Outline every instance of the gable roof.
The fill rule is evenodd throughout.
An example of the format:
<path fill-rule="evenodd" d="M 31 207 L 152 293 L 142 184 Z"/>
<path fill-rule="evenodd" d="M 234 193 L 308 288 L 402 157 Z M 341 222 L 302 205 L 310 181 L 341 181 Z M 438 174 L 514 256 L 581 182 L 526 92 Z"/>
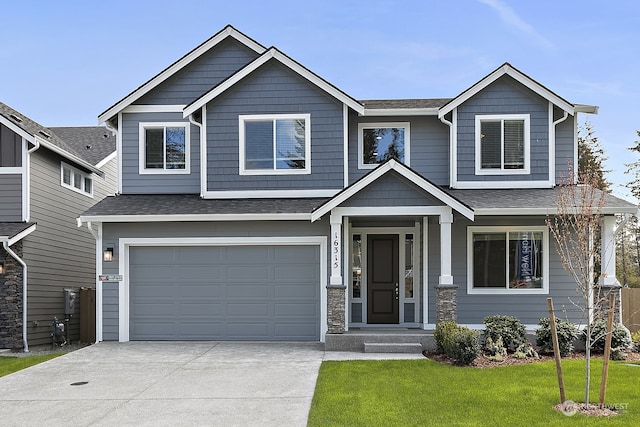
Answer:
<path fill-rule="evenodd" d="M 85 155 L 86 153 L 76 150 L 73 144 L 70 144 L 54 132 L 51 128 L 45 127 L 0 101 L 0 122 L 36 146 L 42 146 L 60 155 L 70 161 L 101 176 L 105 173 L 95 166 Z M 115 151 L 115 143 L 112 150 Z"/>
<path fill-rule="evenodd" d="M 517 69 L 507 62 L 505 63 L 450 101 L 439 109 L 438 117 L 441 118 L 465 102 L 504 75 L 507 75 L 541 96 L 568 113 L 573 115 L 577 112 L 597 112 L 597 107 L 584 105 L 574 105 Z"/>
<path fill-rule="evenodd" d="M 359 102 L 364 105 L 365 111 L 363 116 L 377 116 L 384 115 L 388 116 L 411 115 L 437 115 L 440 108 L 449 102 L 452 98 L 431 98 L 427 99 L 402 99 L 380 100 L 360 100 Z"/>
<path fill-rule="evenodd" d="M 206 93 L 186 106 L 183 112 L 183 116 L 186 117 L 193 113 L 224 92 L 271 60 L 276 60 L 335 98 L 339 100 L 360 114 L 364 114 L 364 107 L 358 101 L 327 81 L 274 47 L 271 47 L 257 58 L 210 90 Z"/>
<path fill-rule="evenodd" d="M 181 70 L 205 53 L 229 37 L 233 38 L 259 54 L 262 54 L 266 49 L 264 46 L 239 31 L 229 24 L 227 26 L 204 42 L 189 52 L 116 103 L 110 107 L 98 116 L 99 124 L 107 121 L 125 108 Z"/>
<path fill-rule="evenodd" d="M 84 127 L 51 127 L 50 129 L 86 160 L 92 164 L 97 165 L 111 155 L 115 153 L 116 147 L 116 136 L 104 126 L 86 126 Z"/>
<path fill-rule="evenodd" d="M 449 194 L 433 183 L 403 164 L 393 159 L 391 159 L 377 167 L 354 183 L 337 194 L 314 210 L 311 217 L 312 222 L 317 220 L 383 176 L 391 171 L 396 172 L 428 193 L 432 196 L 461 214 L 470 220 L 474 219 L 474 210 L 455 197 Z"/>

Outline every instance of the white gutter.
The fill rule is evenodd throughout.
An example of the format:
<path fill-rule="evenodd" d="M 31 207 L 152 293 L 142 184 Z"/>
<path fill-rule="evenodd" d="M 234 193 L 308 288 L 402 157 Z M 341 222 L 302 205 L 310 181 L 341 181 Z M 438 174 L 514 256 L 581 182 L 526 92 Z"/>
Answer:
<path fill-rule="evenodd" d="M 22 279 L 23 285 L 23 315 L 22 324 L 23 346 L 23 352 L 29 352 L 28 344 L 27 339 L 27 265 L 14 251 L 10 249 L 8 241 L 4 240 L 3 243 L 3 247 L 6 252 L 18 262 L 22 266 L 23 270 L 23 275 Z"/>
<path fill-rule="evenodd" d="M 193 113 L 188 115 L 189 122 L 199 128 L 200 142 L 200 185 L 201 189 L 200 196 L 203 199 L 207 189 L 206 179 L 206 175 L 207 170 L 206 165 L 207 158 L 206 141 L 205 126 L 203 125 L 205 120 L 206 110 L 206 105 L 203 105 L 200 111 L 202 115 L 201 119 L 203 123 L 198 123 L 194 118 Z"/>
<path fill-rule="evenodd" d="M 33 144 L 34 146 L 26 151 L 24 158 L 24 185 L 25 187 L 23 192 L 24 196 L 23 207 L 24 210 L 23 215 L 23 221 L 30 222 L 30 209 L 31 205 L 30 200 L 30 181 L 31 183 L 30 174 L 30 154 L 40 148 L 40 143 L 37 138 L 34 138 Z"/>
<path fill-rule="evenodd" d="M 440 121 L 448 126 L 450 131 L 449 134 L 450 148 L 449 152 L 450 158 L 450 169 L 449 167 L 450 175 L 450 185 L 452 188 L 455 181 L 455 177 L 456 169 L 453 165 L 456 163 L 455 154 L 455 147 L 456 141 L 454 141 L 454 133 L 453 123 L 447 120 L 444 115 L 439 117 Z"/>
<path fill-rule="evenodd" d="M 568 116 L 568 112 L 564 111 L 563 117 L 553 122 L 550 131 L 554 134 L 550 136 L 550 142 L 549 146 L 550 150 L 549 161 L 549 180 L 551 181 L 552 185 L 556 185 L 556 157 L 555 153 L 556 147 L 556 128 L 558 124 L 566 120 Z M 553 104 L 549 101 L 549 115 L 552 121 L 553 119 L 553 114 L 554 108 Z M 577 166 L 574 166 L 576 170 L 577 170 Z"/>

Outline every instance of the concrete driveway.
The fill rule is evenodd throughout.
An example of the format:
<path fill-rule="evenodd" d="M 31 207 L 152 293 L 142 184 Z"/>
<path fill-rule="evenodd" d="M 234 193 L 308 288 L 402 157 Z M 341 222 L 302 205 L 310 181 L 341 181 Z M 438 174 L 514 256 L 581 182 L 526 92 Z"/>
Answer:
<path fill-rule="evenodd" d="M 0 423 L 4 426 L 32 426 L 55 425 L 84 426 L 162 425 L 219 426 L 305 426 L 321 361 L 329 359 L 336 360 L 359 358 L 397 358 L 393 355 L 368 355 L 356 353 L 325 353 L 321 343 L 187 342 L 102 342 L 16 373 L 0 378 Z M 423 357 L 419 355 L 397 355 L 402 358 Z"/>

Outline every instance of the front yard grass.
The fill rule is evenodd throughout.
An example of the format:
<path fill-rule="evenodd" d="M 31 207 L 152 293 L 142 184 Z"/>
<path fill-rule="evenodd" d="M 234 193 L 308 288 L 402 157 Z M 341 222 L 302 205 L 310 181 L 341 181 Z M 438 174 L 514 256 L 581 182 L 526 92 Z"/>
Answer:
<path fill-rule="evenodd" d="M 62 355 L 61 353 L 38 355 L 22 357 L 16 357 L 4 356 L 0 357 L 0 377 L 4 376 L 29 367 L 35 365 Z"/>
<path fill-rule="evenodd" d="M 425 359 L 421 360 L 322 362 L 309 416 L 308 426 L 541 426 L 569 425 L 592 426 L 621 426 L 636 425 L 640 417 L 640 365 L 630 366 L 624 362 L 611 362 L 610 367 L 606 403 L 624 408 L 621 414 L 608 418 L 585 417 L 579 414 L 568 416 L 554 410 L 553 406 L 560 401 L 554 362 L 541 362 L 522 365 L 483 369 L 451 366 Z M 584 360 L 563 360 L 563 366 L 567 399 L 577 402 L 584 402 Z M 592 361 L 591 403 L 597 403 L 602 365 L 602 359 L 596 359 Z"/>

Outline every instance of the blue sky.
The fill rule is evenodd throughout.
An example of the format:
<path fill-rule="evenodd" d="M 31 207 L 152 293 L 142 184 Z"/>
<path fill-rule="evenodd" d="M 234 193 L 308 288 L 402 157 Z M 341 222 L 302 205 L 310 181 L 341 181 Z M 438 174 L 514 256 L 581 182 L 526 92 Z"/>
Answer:
<path fill-rule="evenodd" d="M 640 128 L 640 4 L 637 0 L 579 1 L 451 0 L 361 1 L 339 0 L 271 1 L 113 0 L 109 2 L 24 0 L 2 3 L 3 24 L 0 28 L 0 100 L 46 126 L 95 125 L 100 113 L 229 23 L 266 46 L 274 46 L 358 99 L 454 97 L 506 61 L 569 101 L 600 106 L 599 115 L 580 115 L 580 123 L 590 120 L 609 159 L 606 164 L 615 194 L 632 200 L 622 185 L 629 181 L 624 164 L 638 159 L 628 150 L 638 138 L 635 131 Z"/>

